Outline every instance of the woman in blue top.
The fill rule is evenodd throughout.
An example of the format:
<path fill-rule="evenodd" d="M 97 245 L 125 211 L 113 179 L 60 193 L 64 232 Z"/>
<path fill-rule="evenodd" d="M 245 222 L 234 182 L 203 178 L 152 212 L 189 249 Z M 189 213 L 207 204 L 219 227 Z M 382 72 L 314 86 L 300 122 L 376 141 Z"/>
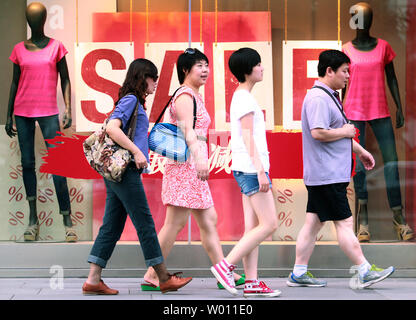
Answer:
<path fill-rule="evenodd" d="M 158 74 L 157 68 L 151 61 L 144 59 L 137 59 L 130 64 L 124 83 L 119 91 L 119 100 L 114 111 L 110 117 L 106 129 L 108 135 L 122 147 L 130 151 L 134 158 L 128 167 L 120 184 L 104 179 L 107 193 L 103 222 L 88 258 L 90 265 L 90 270 L 88 278 L 82 288 L 84 294 L 98 294 L 109 295 L 118 294 L 118 290 L 108 288 L 101 279 L 102 270 L 106 265 L 123 231 L 127 215 L 129 215 L 136 229 L 144 256 L 147 267 L 153 267 L 161 281 L 160 286 L 162 292 L 174 291 L 187 284 L 193 278 L 179 278 L 178 276 L 169 274 L 164 263 L 153 219 L 147 201 L 141 178 L 141 173 L 148 165 L 148 132 L 149 122 L 145 109 L 145 99 L 147 95 L 154 93 L 157 84 Z M 126 134 L 130 119 L 139 99 L 139 108 L 135 134 L 132 142 Z"/>

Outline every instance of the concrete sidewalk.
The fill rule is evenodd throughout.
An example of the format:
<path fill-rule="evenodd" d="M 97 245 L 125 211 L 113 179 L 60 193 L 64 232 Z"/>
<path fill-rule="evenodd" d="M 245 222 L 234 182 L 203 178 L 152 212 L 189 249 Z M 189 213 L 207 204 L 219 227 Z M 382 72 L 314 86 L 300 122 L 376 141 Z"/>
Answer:
<path fill-rule="evenodd" d="M 139 300 L 148 301 L 155 300 L 159 301 L 168 300 L 181 301 L 226 300 L 230 302 L 234 300 L 253 301 L 266 300 L 416 300 L 416 280 L 412 278 L 389 278 L 366 289 L 358 290 L 352 290 L 349 286 L 350 278 L 327 278 L 328 286 L 323 288 L 292 288 L 286 286 L 286 278 L 262 278 L 271 289 L 278 289 L 283 292 L 280 297 L 272 298 L 244 298 L 242 287 L 239 291 L 239 295 L 235 297 L 231 295 L 226 291 L 217 289 L 215 278 L 195 278 L 186 286 L 178 291 L 165 294 L 158 292 L 144 292 L 140 290 L 140 284 L 143 279 L 137 278 L 104 278 L 105 283 L 110 287 L 121 291 L 117 296 L 84 296 L 81 291 L 81 287 L 86 278 L 65 278 L 60 282 L 58 278 L 0 278 L 0 300 L 78 300 L 82 301 L 91 300 Z"/>

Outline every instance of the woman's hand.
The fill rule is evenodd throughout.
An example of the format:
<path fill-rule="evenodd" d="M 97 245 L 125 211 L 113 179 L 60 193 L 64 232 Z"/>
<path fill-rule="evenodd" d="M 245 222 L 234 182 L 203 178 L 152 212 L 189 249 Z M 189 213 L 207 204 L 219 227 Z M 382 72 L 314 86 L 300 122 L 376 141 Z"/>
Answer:
<path fill-rule="evenodd" d="M 147 160 L 143 153 L 139 150 L 137 150 L 137 151 L 133 153 L 134 159 L 136 166 L 138 169 L 142 169 L 147 168 L 148 165 Z"/>
<path fill-rule="evenodd" d="M 257 174 L 259 186 L 259 191 L 262 192 L 268 192 L 269 190 L 269 185 L 270 183 L 268 178 L 267 177 L 266 173 L 263 171 L 262 171 Z"/>
<path fill-rule="evenodd" d="M 195 163 L 195 167 L 197 172 L 197 177 L 201 180 L 203 181 L 208 180 L 209 176 L 209 169 L 207 160 L 203 159 L 197 159 Z"/>

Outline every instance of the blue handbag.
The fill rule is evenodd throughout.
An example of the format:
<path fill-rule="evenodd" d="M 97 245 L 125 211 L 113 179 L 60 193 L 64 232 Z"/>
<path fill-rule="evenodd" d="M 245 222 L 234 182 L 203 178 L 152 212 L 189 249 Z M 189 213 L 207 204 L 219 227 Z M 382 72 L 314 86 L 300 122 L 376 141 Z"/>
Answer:
<path fill-rule="evenodd" d="M 169 105 L 172 99 L 180 88 L 178 88 L 171 97 L 158 118 L 149 134 L 148 140 L 149 144 L 149 149 L 161 155 L 179 162 L 186 162 L 189 156 L 189 150 L 182 130 L 175 125 L 170 123 L 159 123 L 165 111 Z M 196 116 L 196 107 L 197 109 L 195 98 L 193 97 L 194 108 L 193 113 L 194 118 L 193 125 L 193 129 L 195 128 Z"/>

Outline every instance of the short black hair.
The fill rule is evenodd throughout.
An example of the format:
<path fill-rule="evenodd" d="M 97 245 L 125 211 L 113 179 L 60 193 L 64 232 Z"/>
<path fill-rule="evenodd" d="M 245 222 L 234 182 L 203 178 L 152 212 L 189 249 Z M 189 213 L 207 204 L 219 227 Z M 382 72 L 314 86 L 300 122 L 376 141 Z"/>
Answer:
<path fill-rule="evenodd" d="M 197 49 L 195 48 L 188 48 L 181 54 L 179 56 L 177 60 L 177 72 L 179 83 L 182 85 L 185 79 L 185 72 L 189 72 L 193 66 L 197 63 L 201 61 L 205 61 L 209 65 L 209 61 L 206 55 Z"/>
<path fill-rule="evenodd" d="M 327 68 L 329 67 L 335 72 L 345 63 L 349 64 L 350 62 L 350 58 L 344 53 L 338 50 L 326 50 L 322 52 L 319 54 L 318 72 L 319 77 L 324 77 L 326 73 Z"/>
<path fill-rule="evenodd" d="M 250 75 L 252 72 L 254 66 L 261 62 L 261 58 L 258 52 L 251 48 L 241 48 L 232 53 L 230 57 L 228 62 L 229 68 L 232 73 L 237 79 L 241 83 L 245 82 L 245 75 Z"/>

